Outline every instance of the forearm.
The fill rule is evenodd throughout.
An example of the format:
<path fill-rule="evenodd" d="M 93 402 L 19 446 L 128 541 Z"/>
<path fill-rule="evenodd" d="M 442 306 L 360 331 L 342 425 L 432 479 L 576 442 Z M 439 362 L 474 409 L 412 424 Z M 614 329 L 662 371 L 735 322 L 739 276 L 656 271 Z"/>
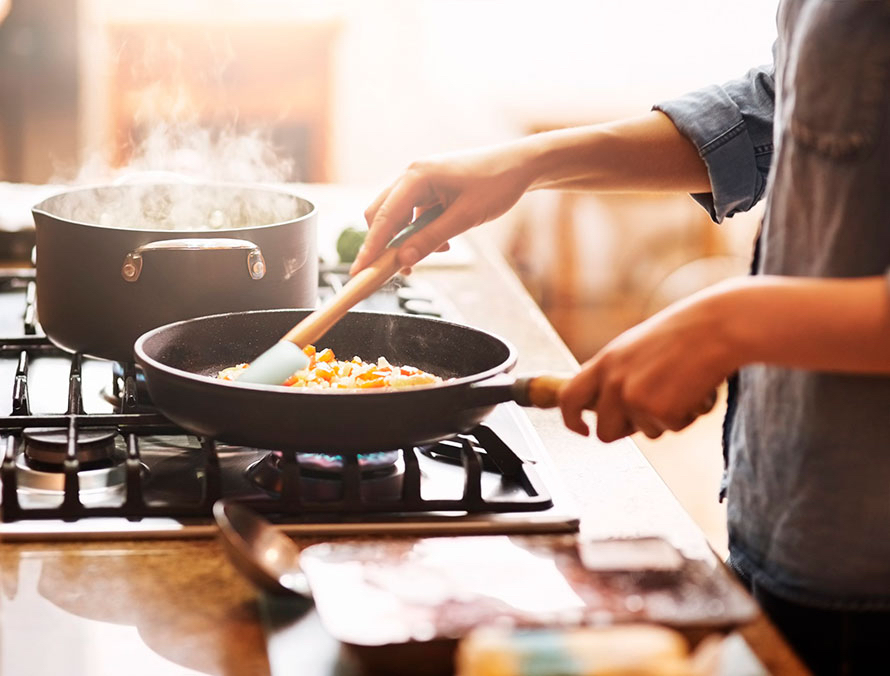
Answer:
<path fill-rule="evenodd" d="M 416 209 L 440 204 L 445 210 L 432 224 L 413 236 L 400 249 L 399 262 L 408 268 L 458 234 L 500 216 L 512 207 L 527 190 L 538 188 L 581 188 L 605 191 L 661 191 L 706 192 L 710 190 L 707 167 L 693 146 L 664 114 L 654 112 L 640 117 L 615 123 L 538 134 L 491 147 L 432 157 L 412 163 L 401 177 L 381 192 L 364 213 L 371 230 L 351 269 L 354 274 L 367 266 L 411 219 Z"/>
<path fill-rule="evenodd" d="M 709 192 L 711 188 L 706 167 L 693 144 L 681 134 L 667 116 L 659 112 L 652 112 L 641 116 L 611 123 L 546 132 L 528 137 L 520 141 L 531 175 L 530 189 L 548 188 L 577 189 L 618 192 L 648 191 L 663 192 Z"/>
<path fill-rule="evenodd" d="M 726 344 L 732 353 L 729 357 L 738 366 L 750 363 L 764 363 L 811 370 L 856 373 L 890 374 L 890 296 L 884 276 L 850 279 L 822 279 L 764 276 L 732 281 L 718 289 L 709 300 L 722 316 Z"/>

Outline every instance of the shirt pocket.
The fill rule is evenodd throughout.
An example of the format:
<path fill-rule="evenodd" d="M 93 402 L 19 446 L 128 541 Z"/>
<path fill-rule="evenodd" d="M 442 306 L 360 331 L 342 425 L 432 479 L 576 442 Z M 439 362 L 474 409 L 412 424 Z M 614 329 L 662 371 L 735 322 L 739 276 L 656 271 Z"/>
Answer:
<path fill-rule="evenodd" d="M 790 130 L 797 143 L 831 159 L 853 159 L 866 155 L 876 143 L 887 115 L 888 92 L 890 88 L 890 3 L 886 0 L 813 0 L 803 5 L 798 15 L 789 54 L 788 72 L 791 97 Z"/>

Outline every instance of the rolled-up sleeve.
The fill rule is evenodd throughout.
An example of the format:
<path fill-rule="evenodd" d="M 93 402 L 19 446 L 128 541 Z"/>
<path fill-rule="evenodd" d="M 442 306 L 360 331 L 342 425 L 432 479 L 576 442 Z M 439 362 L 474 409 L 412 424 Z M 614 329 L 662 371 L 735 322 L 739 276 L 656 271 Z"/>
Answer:
<path fill-rule="evenodd" d="M 771 64 L 750 70 L 744 77 L 724 84 L 708 86 L 673 100 L 656 104 L 653 108 L 666 114 L 680 131 L 694 143 L 708 170 L 712 192 L 692 195 L 710 214 L 712 219 L 719 223 L 726 217 L 751 208 L 762 198 L 765 191 L 773 151 L 774 77 L 774 66 Z"/>

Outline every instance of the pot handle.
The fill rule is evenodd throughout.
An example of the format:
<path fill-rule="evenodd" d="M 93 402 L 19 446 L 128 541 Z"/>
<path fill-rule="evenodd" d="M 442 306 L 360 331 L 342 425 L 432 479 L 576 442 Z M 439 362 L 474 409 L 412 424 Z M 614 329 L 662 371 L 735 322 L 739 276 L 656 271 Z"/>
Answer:
<path fill-rule="evenodd" d="M 472 405 L 490 405 L 512 400 L 524 407 L 553 408 L 559 406 L 559 393 L 562 387 L 569 382 L 572 376 L 552 373 L 540 373 L 542 374 L 522 376 L 514 379 L 507 376 L 497 377 L 469 385 L 469 392 Z"/>
<path fill-rule="evenodd" d="M 134 282 L 139 279 L 143 264 L 143 253 L 151 251 L 198 251 L 221 250 L 248 250 L 247 267 L 250 277 L 255 280 L 263 279 L 266 271 L 266 265 L 263 255 L 259 246 L 247 240 L 231 238 L 183 238 L 154 241 L 141 246 L 126 254 L 121 270 L 121 275 L 126 282 Z"/>

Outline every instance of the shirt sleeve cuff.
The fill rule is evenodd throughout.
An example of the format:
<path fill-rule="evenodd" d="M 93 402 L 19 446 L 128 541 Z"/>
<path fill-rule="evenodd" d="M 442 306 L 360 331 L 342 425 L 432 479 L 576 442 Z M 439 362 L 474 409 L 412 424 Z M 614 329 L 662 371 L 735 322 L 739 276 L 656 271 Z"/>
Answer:
<path fill-rule="evenodd" d="M 720 223 L 724 218 L 749 209 L 756 203 L 762 192 L 761 179 L 755 160 L 755 145 L 749 135 L 747 126 L 739 108 L 721 86 L 709 86 L 670 101 L 656 104 L 653 108 L 666 114 L 682 134 L 692 141 L 707 167 L 712 192 L 692 195 L 709 213 L 714 221 Z"/>

